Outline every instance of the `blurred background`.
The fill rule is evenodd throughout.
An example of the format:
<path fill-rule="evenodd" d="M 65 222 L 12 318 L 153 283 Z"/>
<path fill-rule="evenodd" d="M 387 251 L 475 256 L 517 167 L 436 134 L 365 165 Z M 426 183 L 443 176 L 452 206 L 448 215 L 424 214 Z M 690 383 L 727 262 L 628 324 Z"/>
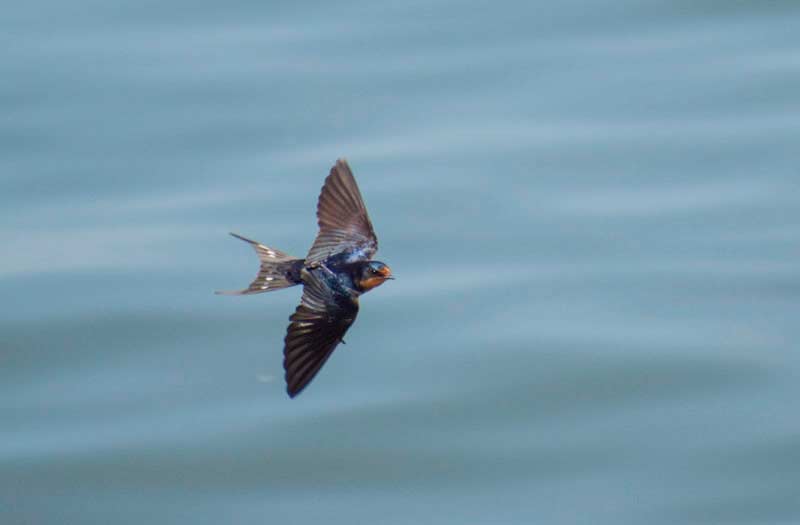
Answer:
<path fill-rule="evenodd" d="M 800 6 L 795 2 L 718 1 L 410 2 L 189 2 L 45 0 L 6 6 L 0 25 L 0 389 L 0 515 L 3 524 L 435 523 L 552 524 L 798 523 L 800 519 L 799 337 L 800 253 L 798 142 L 800 135 Z M 284 393 L 281 341 L 301 290 L 246 297 L 215 297 L 212 290 L 244 288 L 256 273 L 257 259 L 248 246 L 226 235 L 231 230 L 302 257 L 316 235 L 315 200 L 330 167 L 339 156 L 349 158 L 382 245 L 377 258 L 390 264 L 398 278 L 363 298 L 360 319 L 309 389 L 292 401 Z"/>

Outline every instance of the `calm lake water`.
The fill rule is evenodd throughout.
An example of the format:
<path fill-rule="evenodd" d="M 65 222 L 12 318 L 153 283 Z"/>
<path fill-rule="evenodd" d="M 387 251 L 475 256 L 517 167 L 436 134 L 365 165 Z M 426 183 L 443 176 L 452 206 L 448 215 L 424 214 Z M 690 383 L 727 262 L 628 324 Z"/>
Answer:
<path fill-rule="evenodd" d="M 470 524 L 553 524 L 800 523 L 800 172 L 800 5 L 796 2 L 644 1 L 333 3 L 43 1 L 7 6 L 0 21 L 0 295 L 0 522 L 4 524 Z M 285 397 L 281 342 L 300 289 L 250 297 L 218 297 L 212 291 L 246 286 L 257 270 L 254 253 L 226 233 L 232 230 L 302 257 L 316 234 L 315 202 L 327 170 L 340 155 L 350 159 L 382 245 L 377 257 L 391 265 L 398 279 L 363 297 L 359 320 L 313 384 L 294 401 Z"/>

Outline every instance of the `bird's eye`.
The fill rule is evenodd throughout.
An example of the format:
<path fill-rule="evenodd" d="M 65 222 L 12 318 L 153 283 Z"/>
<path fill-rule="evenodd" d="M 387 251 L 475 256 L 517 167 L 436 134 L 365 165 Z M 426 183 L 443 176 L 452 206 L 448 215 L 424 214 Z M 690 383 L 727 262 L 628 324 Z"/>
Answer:
<path fill-rule="evenodd" d="M 370 271 L 371 274 L 377 274 L 379 273 L 377 269 L 371 268 Z"/>

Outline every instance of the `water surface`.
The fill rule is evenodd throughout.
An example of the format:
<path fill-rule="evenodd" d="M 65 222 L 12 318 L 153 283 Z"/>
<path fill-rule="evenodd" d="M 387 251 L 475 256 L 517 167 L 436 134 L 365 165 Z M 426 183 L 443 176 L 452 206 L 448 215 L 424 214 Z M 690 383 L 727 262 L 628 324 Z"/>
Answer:
<path fill-rule="evenodd" d="M 800 519 L 799 338 L 800 220 L 797 148 L 800 127 L 800 12 L 794 2 L 516 2 L 316 3 L 290 6 L 259 2 L 41 2 L 7 8 L 0 24 L 4 52 L 0 58 L 0 295 L 0 511 L 5 524 L 447 523 L 797 523 Z M 216 297 L 211 291 L 245 286 L 256 270 L 255 256 L 225 233 L 232 230 L 301 256 L 314 240 L 316 196 L 328 169 L 339 155 L 350 159 L 380 239 L 380 256 L 399 278 L 364 297 L 358 322 L 310 388 L 294 401 L 284 395 L 281 339 L 300 290 L 242 298 Z"/>

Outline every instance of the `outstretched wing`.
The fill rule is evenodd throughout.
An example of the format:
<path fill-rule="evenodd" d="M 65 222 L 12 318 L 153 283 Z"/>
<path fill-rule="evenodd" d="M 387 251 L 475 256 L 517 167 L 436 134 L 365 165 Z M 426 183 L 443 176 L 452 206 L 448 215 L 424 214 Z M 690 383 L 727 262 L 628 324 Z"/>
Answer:
<path fill-rule="evenodd" d="M 344 335 L 355 319 L 358 312 L 357 298 L 349 295 L 334 293 L 315 273 L 325 270 L 314 270 L 303 273 L 306 278 L 301 303 L 290 318 L 291 323 L 285 337 L 284 360 L 285 377 L 289 396 L 294 397 L 302 391 L 312 380 L 336 347 L 341 342 Z"/>
<path fill-rule="evenodd" d="M 378 242 L 357 184 L 345 159 L 339 159 L 331 170 L 322 188 L 317 207 L 319 233 L 306 258 L 306 264 L 320 262 L 333 255 L 344 253 L 351 254 L 350 260 L 368 260 L 377 252 Z"/>

